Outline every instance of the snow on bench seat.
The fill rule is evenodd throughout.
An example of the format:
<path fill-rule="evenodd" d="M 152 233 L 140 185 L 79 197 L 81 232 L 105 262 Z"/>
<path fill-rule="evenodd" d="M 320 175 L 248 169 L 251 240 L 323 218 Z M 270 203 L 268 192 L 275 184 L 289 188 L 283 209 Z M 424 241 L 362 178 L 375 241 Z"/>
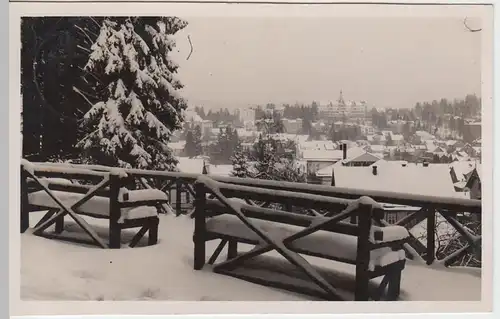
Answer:
<path fill-rule="evenodd" d="M 302 250 L 332 258 L 348 261 L 355 264 L 357 255 L 357 237 L 345 234 L 326 231 L 319 231 L 294 241 L 289 247 L 293 249 Z M 206 223 L 206 231 L 237 238 L 241 238 L 256 242 L 260 242 L 260 238 L 240 220 L 237 216 L 225 214 L 214 217 L 208 219 Z M 271 237 L 277 240 L 282 240 L 304 229 L 303 227 L 251 218 L 247 218 L 254 224 Z M 405 259 L 405 255 L 404 250 L 393 251 L 388 247 L 383 247 L 371 251 L 371 258 L 369 266 L 369 270 L 373 270 L 378 266 L 385 266 L 396 262 Z M 400 234 L 400 231 L 389 232 L 394 237 Z M 373 227 L 374 230 L 383 228 L 377 227 Z"/>
<path fill-rule="evenodd" d="M 395 241 L 404 240 L 410 236 L 409 232 L 406 228 L 402 226 L 394 225 L 384 227 L 372 226 L 370 232 L 370 241 L 375 244 L 380 243 L 385 243 Z"/>
<path fill-rule="evenodd" d="M 109 198 L 101 196 L 94 196 L 77 208 L 79 212 L 93 215 L 97 217 L 105 218 L 109 218 L 109 208 L 110 202 Z M 122 189 L 120 192 L 120 202 L 124 202 L 123 195 L 128 193 L 128 200 L 125 202 L 130 202 L 162 200 L 167 200 L 166 194 L 157 189 L 139 190 L 133 190 L 131 191 Z M 121 217 L 119 221 L 121 224 L 125 220 L 137 219 L 142 218 L 157 216 L 158 214 L 156 207 L 150 206 L 140 206 L 138 207 L 129 207 L 121 209 Z M 30 204 L 37 206 L 55 208 L 61 208 L 46 192 L 42 190 L 28 194 L 28 199 Z M 63 203 L 69 207 L 85 196 L 84 194 L 61 191 L 51 191 L 54 196 Z"/>
<path fill-rule="evenodd" d="M 168 200 L 168 196 L 160 190 L 156 189 L 147 189 L 133 190 L 129 190 L 123 187 L 120 191 L 120 197 L 119 195 L 120 202 L 130 202 L 149 201 L 153 201 L 157 200 L 160 201 L 164 201 Z M 124 196 L 129 197 L 124 199 Z"/>

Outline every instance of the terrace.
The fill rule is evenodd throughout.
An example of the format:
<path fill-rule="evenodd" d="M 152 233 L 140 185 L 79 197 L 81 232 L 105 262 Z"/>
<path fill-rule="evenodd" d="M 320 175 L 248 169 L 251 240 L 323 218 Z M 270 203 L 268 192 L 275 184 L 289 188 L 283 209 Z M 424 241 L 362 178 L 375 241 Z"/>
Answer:
<path fill-rule="evenodd" d="M 30 228 L 21 237 L 21 297 L 25 300 L 232 300 L 248 301 L 271 300 L 317 300 L 309 296 L 258 285 L 212 272 L 210 266 L 200 271 L 193 271 L 193 239 L 194 223 L 190 216 L 193 211 L 192 201 L 196 195 L 193 185 L 200 175 L 171 172 L 158 172 L 128 169 L 124 170 L 129 177 L 141 182 L 136 184 L 146 189 L 152 185 L 168 194 L 173 187 L 175 191 L 175 203 L 164 210 L 177 212 L 160 215 L 157 245 L 130 249 L 100 249 L 84 244 L 69 244 L 62 241 L 35 236 Z M 238 191 L 257 188 L 262 197 L 254 211 L 261 211 L 267 207 L 269 211 L 277 212 L 273 205 L 286 203 L 287 211 L 293 211 L 300 203 L 287 200 L 288 194 L 305 194 L 338 200 L 356 199 L 365 196 L 383 204 L 405 205 L 417 208 L 414 212 L 398 222 L 399 227 L 417 223 L 424 225 L 424 239 L 413 237 L 404 247 L 408 262 L 402 276 L 400 300 L 413 301 L 477 301 L 481 300 L 481 267 L 463 267 L 463 257 L 469 255 L 480 261 L 481 236 L 463 225 L 462 215 L 475 216 L 476 222 L 481 219 L 481 201 L 475 200 L 349 189 L 337 187 L 234 178 L 208 175 L 215 182 L 224 183 L 233 197 L 238 197 Z M 31 163 L 34 176 L 70 178 L 72 174 L 110 173 L 113 169 L 109 167 L 43 163 Z M 337 277 L 351 280 L 356 269 L 350 265 L 324 260 L 314 257 L 306 257 L 307 262 Z M 444 219 L 462 240 L 448 249 L 440 250 L 436 230 L 438 221 Z M 93 228 L 96 236 L 105 236 L 109 230 L 108 220 L 85 218 L 85 222 Z M 260 258 L 263 267 L 266 262 L 280 263 L 285 261 L 278 253 L 270 252 Z M 30 213 L 29 220 L 21 219 L 22 224 L 35 227 L 46 212 Z M 68 234 L 82 234 L 81 230 L 76 223 L 68 222 L 63 231 Z M 322 207 L 312 208 L 306 211 L 313 218 L 324 214 Z M 132 238 L 134 234 L 124 230 L 121 241 Z M 216 249 L 216 242 L 207 242 L 207 249 Z M 382 227 L 389 225 L 383 218 L 376 221 Z M 244 244 L 243 249 L 252 249 Z"/>

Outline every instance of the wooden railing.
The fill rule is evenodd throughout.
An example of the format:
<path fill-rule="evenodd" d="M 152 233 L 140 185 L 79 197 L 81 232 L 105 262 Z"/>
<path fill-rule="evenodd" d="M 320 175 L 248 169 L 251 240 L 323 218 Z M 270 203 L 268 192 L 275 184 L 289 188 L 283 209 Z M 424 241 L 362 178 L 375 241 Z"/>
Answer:
<path fill-rule="evenodd" d="M 445 266 L 450 266 L 468 252 L 473 254 L 479 261 L 481 252 L 481 235 L 475 233 L 461 223 L 461 218 L 466 215 L 480 226 L 482 208 L 480 200 L 418 195 L 411 194 L 353 189 L 320 185 L 314 185 L 301 183 L 281 182 L 267 180 L 247 179 L 238 179 L 226 177 L 215 177 L 217 181 L 243 186 L 251 186 L 274 191 L 290 191 L 348 199 L 356 199 L 366 195 L 380 203 L 402 205 L 411 207 L 414 211 L 398 221 L 396 225 L 408 227 L 426 221 L 423 239 L 413 235 L 412 241 L 405 246 L 408 258 L 424 262 L 428 265 L 435 264 L 441 264 Z M 436 230 L 437 226 L 437 219 L 439 214 L 454 231 L 465 240 L 465 244 L 460 248 L 449 251 L 437 261 L 436 257 L 436 243 L 440 234 Z M 381 226 L 390 225 L 383 217 L 376 221 Z M 424 238 L 426 243 L 421 243 Z M 312 212 L 318 214 L 317 210 Z"/>
<path fill-rule="evenodd" d="M 159 189 L 166 193 L 169 197 L 170 201 L 169 205 L 164 205 L 163 209 L 163 213 L 175 213 L 177 216 L 183 214 L 188 214 L 192 213 L 195 194 L 193 186 L 199 174 L 194 174 L 178 172 L 160 171 L 155 171 L 136 169 L 124 169 L 128 176 L 129 181 L 129 187 L 133 188 L 142 189 L 154 188 Z M 42 165 L 45 167 L 54 167 L 55 171 L 57 168 L 78 169 L 85 169 L 100 172 L 109 172 L 114 168 L 109 166 L 60 163 L 33 162 L 34 165 Z"/>
<path fill-rule="evenodd" d="M 428 264 L 440 264 L 446 266 L 454 265 L 459 259 L 468 254 L 473 256 L 480 261 L 481 257 L 481 235 L 464 226 L 464 218 L 472 220 L 479 226 L 481 222 L 482 205 L 480 200 L 417 195 L 411 194 L 353 189 L 329 186 L 255 179 L 217 176 L 207 175 L 215 180 L 233 185 L 235 194 L 242 191 L 241 186 L 259 187 L 263 191 L 262 201 L 256 202 L 248 201 L 249 204 L 259 206 L 263 208 L 270 207 L 275 203 L 286 206 L 286 210 L 301 214 L 306 214 L 318 216 L 327 213 L 331 215 L 333 207 L 311 207 L 306 209 L 294 210 L 293 203 L 287 201 L 280 194 L 284 192 L 292 192 L 347 199 L 357 199 L 363 196 L 367 196 L 380 203 L 407 206 L 414 210 L 395 224 L 409 228 L 416 224 L 420 225 L 425 221 L 425 232 L 420 236 L 412 234 L 413 238 L 405 247 L 408 258 Z M 195 195 L 193 185 L 200 174 L 194 174 L 175 172 L 152 171 L 136 169 L 125 169 L 128 176 L 134 181 L 137 188 L 155 188 L 160 189 L 171 196 L 171 208 L 178 215 L 192 212 L 192 201 Z M 463 245 L 436 251 L 440 234 L 436 232 L 439 216 L 451 227 L 455 234 L 451 240 L 463 239 Z M 111 167 L 91 165 L 48 163 L 43 163 L 44 166 L 64 167 L 69 168 L 84 168 L 97 171 L 111 171 Z M 382 213 L 375 222 L 381 226 L 389 225 Z M 172 190 L 175 190 L 175 202 L 172 197 Z M 357 223 L 351 217 L 350 223 Z M 169 210 L 166 206 L 165 213 Z"/>

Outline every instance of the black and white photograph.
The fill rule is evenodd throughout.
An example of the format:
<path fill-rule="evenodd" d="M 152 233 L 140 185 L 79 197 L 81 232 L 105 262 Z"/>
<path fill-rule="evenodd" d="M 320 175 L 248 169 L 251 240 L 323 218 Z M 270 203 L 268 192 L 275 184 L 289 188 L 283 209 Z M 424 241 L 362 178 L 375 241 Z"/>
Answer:
<path fill-rule="evenodd" d="M 282 301 L 381 302 L 381 306 L 395 302 L 480 302 L 485 300 L 485 276 L 489 278 L 492 267 L 491 236 L 492 192 L 492 148 L 490 79 L 483 69 L 493 62 L 483 57 L 492 22 L 488 10 L 469 6 L 441 15 L 438 6 L 427 8 L 428 16 L 409 5 L 389 13 L 370 15 L 371 7 L 365 4 L 363 14 L 340 15 L 343 5 L 325 4 L 319 11 L 337 11 L 332 16 L 308 14 L 305 6 L 267 5 L 267 11 L 284 9 L 294 14 L 192 14 L 159 6 L 145 14 L 118 14 L 121 3 L 107 4 L 113 9 L 90 15 L 72 11 L 65 14 L 20 14 L 18 59 L 19 105 L 19 137 L 10 137 L 19 144 L 20 156 L 15 158 L 19 189 L 10 196 L 16 198 L 16 211 L 10 211 L 19 239 L 19 299 L 24 302 L 61 301 L 234 301 L 245 302 Z M 242 13 L 259 5 L 235 4 Z"/>

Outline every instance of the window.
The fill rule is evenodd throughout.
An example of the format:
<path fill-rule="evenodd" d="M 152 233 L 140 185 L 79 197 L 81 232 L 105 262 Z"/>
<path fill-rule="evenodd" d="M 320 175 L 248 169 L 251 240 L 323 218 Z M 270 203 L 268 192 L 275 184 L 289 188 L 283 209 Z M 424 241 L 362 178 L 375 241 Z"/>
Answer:
<path fill-rule="evenodd" d="M 398 217 L 397 213 L 389 212 L 391 213 L 386 213 L 385 220 L 390 224 L 395 224 L 397 222 L 398 218 Z"/>

